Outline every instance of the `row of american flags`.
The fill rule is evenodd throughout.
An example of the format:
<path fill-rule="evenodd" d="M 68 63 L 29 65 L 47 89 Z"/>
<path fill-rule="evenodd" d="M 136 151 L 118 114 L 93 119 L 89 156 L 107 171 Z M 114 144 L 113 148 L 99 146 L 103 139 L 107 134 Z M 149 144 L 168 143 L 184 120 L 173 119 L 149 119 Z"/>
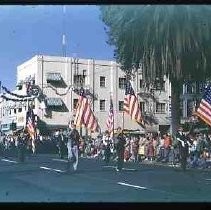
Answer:
<path fill-rule="evenodd" d="M 77 106 L 76 111 L 75 123 L 78 128 L 82 125 L 83 125 L 87 128 L 93 132 L 98 131 L 99 127 L 98 121 L 97 120 L 91 108 L 87 98 L 84 94 L 84 92 L 82 88 L 80 95 Z M 130 115 L 132 120 L 134 120 L 138 123 L 141 124 L 142 122 L 141 111 L 139 107 L 138 101 L 130 82 L 131 81 L 127 81 L 125 88 L 124 108 L 123 106 L 124 111 Z M 107 121 L 106 119 L 106 124 L 107 128 L 110 133 L 114 130 L 114 116 L 113 101 L 111 97 L 110 100 L 110 106 Z"/>
<path fill-rule="evenodd" d="M 93 111 L 92 111 L 89 103 L 88 100 L 84 94 L 84 91 L 82 91 L 79 98 L 76 113 L 75 124 L 79 127 L 83 124 L 85 127 L 92 131 L 97 131 L 99 127 L 98 121 L 94 115 Z M 123 111 L 128 114 L 131 118 L 131 120 L 133 120 L 139 124 L 141 126 L 145 128 L 145 122 L 144 122 L 141 110 L 139 106 L 138 100 L 132 87 L 131 83 L 128 79 L 125 87 L 125 91 L 124 104 Z M 206 88 L 203 96 L 199 106 L 197 110 L 193 115 L 197 115 L 200 119 L 206 123 L 211 126 L 211 85 L 208 85 Z M 114 114 L 113 101 L 111 97 L 110 100 L 110 106 L 107 121 L 106 119 L 106 124 L 107 128 L 110 133 L 114 130 Z"/>
<path fill-rule="evenodd" d="M 99 131 L 99 125 L 97 119 L 92 111 L 91 106 L 83 88 L 81 88 L 76 110 L 76 113 L 74 121 L 77 127 L 81 127 L 83 125 L 89 130 L 93 132 Z M 130 81 L 127 81 L 125 88 L 124 106 L 123 108 L 125 113 L 129 114 L 132 120 L 136 121 L 140 125 L 143 127 L 145 126 L 142 116 L 141 109 L 140 109 L 137 97 L 135 94 Z M 197 116 L 206 123 L 211 126 L 211 85 L 208 85 L 205 91 L 201 101 L 197 110 L 193 115 Z M 26 120 L 26 127 L 28 132 L 32 139 L 34 139 L 36 134 L 35 121 L 35 116 L 32 109 L 29 109 L 27 113 Z M 113 101 L 111 96 L 110 101 L 110 106 L 107 120 L 106 121 L 106 125 L 109 132 L 112 133 L 114 130 L 114 114 Z"/>

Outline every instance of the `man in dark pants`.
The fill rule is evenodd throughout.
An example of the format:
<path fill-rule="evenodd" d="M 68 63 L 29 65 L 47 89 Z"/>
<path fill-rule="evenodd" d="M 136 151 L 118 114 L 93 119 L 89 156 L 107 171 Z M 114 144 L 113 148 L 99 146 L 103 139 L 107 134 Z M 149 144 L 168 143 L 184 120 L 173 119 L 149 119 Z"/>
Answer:
<path fill-rule="evenodd" d="M 124 154 L 126 141 L 124 136 L 121 127 L 118 127 L 117 129 L 116 144 L 116 150 L 118 159 L 117 162 L 117 166 L 116 171 L 121 171 L 123 166 L 124 160 Z"/>
<path fill-rule="evenodd" d="M 65 154 L 65 137 L 63 133 L 63 131 L 64 130 L 60 129 L 58 137 L 58 141 L 59 153 L 60 158 L 63 159 Z"/>
<path fill-rule="evenodd" d="M 17 140 L 18 142 L 17 141 L 18 156 L 18 162 L 19 162 L 23 163 L 25 160 L 25 140 L 23 136 L 24 135 L 19 135 Z"/>
<path fill-rule="evenodd" d="M 104 151 L 105 162 L 107 166 L 110 161 L 111 152 L 110 147 L 111 142 L 110 141 L 110 136 L 108 131 L 106 129 L 104 137 L 105 150 Z"/>
<path fill-rule="evenodd" d="M 188 150 L 188 144 L 186 136 L 184 135 L 182 131 L 184 130 L 181 128 L 180 127 L 176 135 L 176 138 L 179 142 L 179 151 L 180 157 L 181 167 L 183 170 L 184 172 L 186 169 L 187 164 Z"/>

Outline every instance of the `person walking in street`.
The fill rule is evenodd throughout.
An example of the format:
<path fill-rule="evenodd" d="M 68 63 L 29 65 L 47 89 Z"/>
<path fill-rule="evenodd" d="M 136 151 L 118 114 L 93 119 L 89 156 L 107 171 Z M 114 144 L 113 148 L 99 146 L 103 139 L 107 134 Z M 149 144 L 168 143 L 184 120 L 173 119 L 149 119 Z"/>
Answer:
<path fill-rule="evenodd" d="M 75 126 L 74 121 L 71 121 L 69 129 L 70 129 L 68 135 L 67 147 L 68 151 L 68 161 L 67 172 L 68 170 L 69 172 L 71 163 L 73 164 L 73 170 L 76 171 L 78 166 L 79 152 L 79 145 L 80 137 L 79 133 L 76 128 L 76 124 Z"/>
<path fill-rule="evenodd" d="M 126 140 L 124 134 L 123 136 L 123 131 L 121 127 L 118 127 L 117 130 L 116 140 L 116 144 L 117 160 L 117 164 L 116 171 L 121 171 L 123 167 L 124 159 L 124 155 Z"/>
<path fill-rule="evenodd" d="M 58 138 L 57 136 L 58 140 L 58 144 L 59 152 L 59 156 L 62 160 L 64 158 L 65 152 L 65 137 L 63 133 L 63 131 L 61 128 L 58 134 Z"/>
<path fill-rule="evenodd" d="M 110 160 L 111 153 L 110 146 L 110 136 L 108 130 L 105 131 L 104 140 L 103 138 L 105 146 L 104 155 L 105 159 L 104 159 L 107 166 L 109 164 Z"/>
<path fill-rule="evenodd" d="M 18 156 L 18 162 L 23 163 L 25 160 L 25 140 L 23 135 L 22 133 L 18 135 L 17 142 Z"/>
<path fill-rule="evenodd" d="M 180 161 L 182 170 L 185 171 L 186 169 L 187 164 L 188 150 L 188 143 L 186 137 L 183 133 L 182 131 L 184 130 L 181 128 L 180 127 L 176 135 L 176 138 L 179 142 L 179 147 Z"/>

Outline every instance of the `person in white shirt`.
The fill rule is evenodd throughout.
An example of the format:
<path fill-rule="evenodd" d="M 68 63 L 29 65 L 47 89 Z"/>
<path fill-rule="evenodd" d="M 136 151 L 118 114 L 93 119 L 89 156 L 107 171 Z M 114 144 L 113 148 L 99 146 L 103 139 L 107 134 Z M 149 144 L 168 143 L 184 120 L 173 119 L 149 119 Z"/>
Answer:
<path fill-rule="evenodd" d="M 70 128 L 71 129 L 68 135 L 67 147 L 68 151 L 68 165 L 67 170 L 69 171 L 71 162 L 73 165 L 73 170 L 76 171 L 78 166 L 79 152 L 79 143 L 80 137 L 79 133 L 76 128 L 76 124 L 75 126 L 74 121 L 71 121 Z"/>

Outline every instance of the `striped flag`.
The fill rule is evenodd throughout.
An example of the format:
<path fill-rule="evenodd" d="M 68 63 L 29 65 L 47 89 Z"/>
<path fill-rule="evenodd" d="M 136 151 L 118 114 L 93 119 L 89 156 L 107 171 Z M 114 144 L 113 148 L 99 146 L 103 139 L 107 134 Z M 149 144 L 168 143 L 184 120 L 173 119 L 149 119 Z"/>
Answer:
<path fill-rule="evenodd" d="M 77 127 L 81 127 L 82 124 L 88 129 L 91 131 L 95 132 L 98 131 L 99 126 L 96 118 L 94 115 L 90 105 L 88 99 L 85 95 L 84 90 L 85 89 L 81 88 L 77 106 L 76 111 L 75 120 L 74 118 L 74 123 Z"/>
<path fill-rule="evenodd" d="M 107 126 L 109 132 L 111 133 L 113 129 L 114 123 L 114 117 L 113 102 L 111 97 L 110 99 L 110 106 L 109 111 L 108 118 L 106 122 L 106 126 Z"/>
<path fill-rule="evenodd" d="M 206 123 L 211 126 L 211 85 L 208 85 L 203 96 L 199 106 L 196 112 L 194 113 L 200 118 Z"/>
<path fill-rule="evenodd" d="M 124 106 L 124 111 L 130 115 L 132 120 L 134 120 L 142 126 L 143 126 L 142 122 L 143 122 L 141 115 L 141 110 L 140 110 L 138 101 L 136 96 L 135 95 L 134 91 L 129 80 L 127 80 L 125 91 Z"/>
<path fill-rule="evenodd" d="M 36 130 L 35 129 L 35 116 L 33 111 L 30 107 L 26 114 L 26 125 L 27 131 L 33 140 L 35 139 Z"/>

